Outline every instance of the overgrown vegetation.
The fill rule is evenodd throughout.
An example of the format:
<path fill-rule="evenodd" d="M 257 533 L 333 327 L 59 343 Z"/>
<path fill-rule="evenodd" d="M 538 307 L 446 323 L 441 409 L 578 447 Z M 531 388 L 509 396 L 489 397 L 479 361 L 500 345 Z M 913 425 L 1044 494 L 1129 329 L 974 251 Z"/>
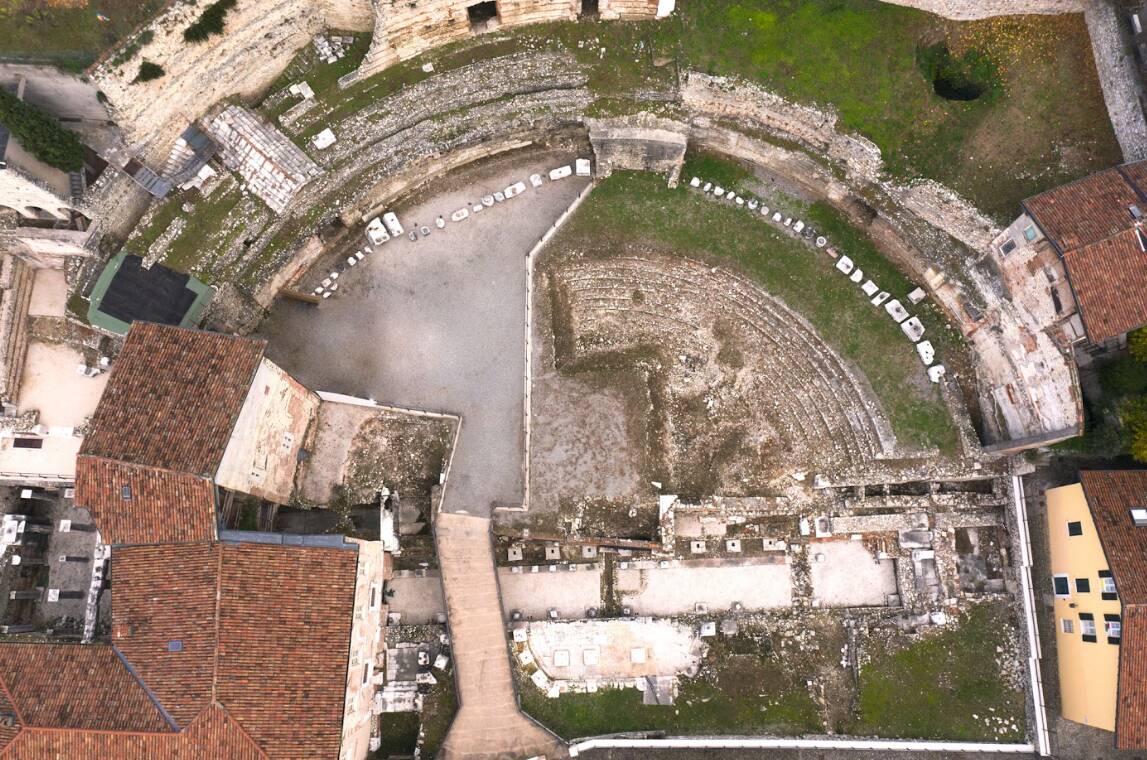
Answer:
<path fill-rule="evenodd" d="M 27 151 L 44 163 L 63 171 L 77 171 L 83 168 L 85 150 L 77 135 L 62 126 L 57 119 L 5 89 L 0 88 L 0 120 Z"/>
<path fill-rule="evenodd" d="M 237 0 L 217 0 L 207 7 L 197 20 L 185 29 L 183 33 L 185 41 L 194 43 L 206 41 L 210 36 L 222 34 L 224 30 L 226 17 L 229 11 L 237 5 Z"/>
<path fill-rule="evenodd" d="M 526 678 L 519 679 L 522 708 L 561 737 L 571 739 L 627 731 L 659 730 L 685 735 L 760 734 L 798 735 L 823 730 L 819 710 L 809 693 L 804 680 L 806 668 L 788 663 L 776 650 L 769 634 L 758 632 L 709 639 L 710 650 L 697 677 L 681 679 L 676 703 L 673 707 L 643 704 L 642 693 L 636 689 L 605 689 L 589 694 L 565 694 L 552 700 Z M 828 646 L 823 654 L 831 658 Z"/>
<path fill-rule="evenodd" d="M 144 82 L 153 81 L 164 76 L 166 72 L 160 65 L 150 61 L 144 60 L 141 64 L 135 82 Z"/>
<path fill-rule="evenodd" d="M 918 63 L 927 81 L 931 82 L 936 94 L 948 100 L 992 102 L 1002 94 L 1002 88 L 997 67 L 989 56 L 976 49 L 970 49 L 958 58 L 952 55 L 946 42 L 922 47 L 917 54 Z"/>
<path fill-rule="evenodd" d="M 686 190 L 669 191 L 661 178 L 649 174 L 617 173 L 601 183 L 556 236 L 550 250 L 574 250 L 601 257 L 625 255 L 627 251 L 654 249 L 733 267 L 743 271 L 810 321 L 822 337 L 863 372 L 884 408 L 900 441 L 910 446 L 935 446 L 943 453 L 955 453 L 957 437 L 954 424 L 938 391 L 926 378 L 918 358 L 894 322 L 859 296 L 854 285 L 833 271 L 831 260 L 792 238 L 780 235 L 765 223 L 736 208 L 713 202 Z M 845 247 L 858 266 L 878 278 L 887 290 L 906 293 L 913 287 L 859 232 Z M 922 310 L 919 314 L 943 359 L 946 352 L 962 350 L 956 342 L 948 343 L 945 319 L 935 310 Z M 839 230 L 847 227 L 828 206 L 817 206 L 816 215 L 822 220 L 834 220 Z M 730 175 L 738 170 L 734 165 L 722 164 Z"/>
<path fill-rule="evenodd" d="M 108 62 L 113 66 L 121 66 L 133 59 L 140 51 L 145 46 L 151 42 L 154 38 L 154 32 L 148 29 L 120 48 L 119 50 Z"/>
<path fill-rule="evenodd" d="M 970 22 L 947 21 L 931 14 L 875 0 L 680 0 L 674 15 L 662 23 L 658 35 L 660 52 L 675 52 L 683 66 L 717 74 L 744 77 L 796 101 L 832 106 L 840 115 L 841 127 L 864 134 L 881 148 L 888 167 L 896 175 L 929 177 L 949 185 L 1002 222 L 1014 217 L 1021 198 L 1121 161 L 1095 72 L 1088 34 L 1081 16 L 1010 16 Z M 917 51 L 947 49 L 949 61 L 934 61 L 941 69 L 987 83 L 986 90 L 998 94 L 970 101 L 951 101 L 935 93 L 932 78 L 922 77 Z"/>
<path fill-rule="evenodd" d="M 1008 607 L 1002 604 L 982 604 L 972 608 L 961 622 L 903 648 L 871 644 L 871 657 L 860 669 L 857 720 L 847 733 L 894 738 L 1017 741 L 1024 737 L 1024 692 L 1009 686 L 1001 676 L 999 660 L 1011 657 L 1003 639 L 1015 629 Z M 998 731 L 1002 721 L 1006 721 L 1007 730 Z"/>
<path fill-rule="evenodd" d="M 1129 335 L 1129 353 L 1098 365 L 1096 369 L 1100 398 L 1087 398 L 1086 421 L 1083 436 L 1057 444 L 1054 448 L 1060 453 L 1104 459 L 1115 459 L 1128 456 L 1141 463 L 1147 463 L 1147 328 L 1140 328 Z"/>

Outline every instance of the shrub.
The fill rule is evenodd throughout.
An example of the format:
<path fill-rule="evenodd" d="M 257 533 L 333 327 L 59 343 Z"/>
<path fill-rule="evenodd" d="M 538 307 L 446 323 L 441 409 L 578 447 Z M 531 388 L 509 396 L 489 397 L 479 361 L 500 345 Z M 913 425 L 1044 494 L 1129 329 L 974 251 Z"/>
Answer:
<path fill-rule="evenodd" d="M 1131 355 L 1141 363 L 1147 364 L 1147 327 L 1141 327 L 1129 333 L 1128 340 L 1129 348 Z M 1147 368 L 1143 369 L 1147 374 Z"/>
<path fill-rule="evenodd" d="M 144 60 L 141 64 L 138 74 L 135 81 L 138 82 L 146 82 L 155 80 L 165 75 L 165 70 L 159 65 L 150 61 Z"/>
<path fill-rule="evenodd" d="M 39 160 L 62 171 L 77 171 L 83 168 L 84 147 L 75 133 L 66 129 L 55 118 L 0 87 L 0 120 L 23 147 Z"/>
<path fill-rule="evenodd" d="M 184 37 L 186 41 L 194 43 L 204 41 L 212 35 L 220 34 L 224 31 L 226 13 L 237 4 L 237 0 L 218 0 L 206 8 L 197 21 L 184 30 Z"/>

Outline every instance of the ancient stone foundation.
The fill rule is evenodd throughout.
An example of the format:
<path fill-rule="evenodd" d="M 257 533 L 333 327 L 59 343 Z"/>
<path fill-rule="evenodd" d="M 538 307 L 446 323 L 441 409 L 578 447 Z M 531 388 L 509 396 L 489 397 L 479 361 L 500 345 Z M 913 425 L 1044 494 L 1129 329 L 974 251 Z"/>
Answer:
<path fill-rule="evenodd" d="M 413 3 L 408 0 L 373 0 L 375 8 L 374 31 L 371 48 L 359 69 L 343 79 L 340 84 L 345 86 L 378 72 L 400 61 L 409 59 L 429 49 L 497 28 L 547 22 L 576 20 L 582 9 L 581 0 L 498 0 L 492 3 L 480 3 L 476 0 L 435 0 Z M 674 3 L 663 0 L 600 0 L 598 7 L 600 18 L 633 20 L 660 17 L 671 11 Z"/>
<path fill-rule="evenodd" d="M 599 177 L 608 176 L 615 169 L 638 170 L 665 174 L 671 187 L 676 186 L 684 160 L 688 139 L 688 124 L 644 114 L 632 116 L 604 119 L 586 119 L 590 139 L 597 161 L 597 173 Z"/>

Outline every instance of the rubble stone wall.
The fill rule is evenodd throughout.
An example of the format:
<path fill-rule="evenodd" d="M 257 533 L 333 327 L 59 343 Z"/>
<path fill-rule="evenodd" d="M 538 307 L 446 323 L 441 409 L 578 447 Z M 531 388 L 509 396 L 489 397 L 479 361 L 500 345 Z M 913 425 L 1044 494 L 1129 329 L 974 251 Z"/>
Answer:
<path fill-rule="evenodd" d="M 123 131 L 129 149 L 157 167 L 163 164 L 172 143 L 189 123 L 205 114 L 216 102 L 231 96 L 253 97 L 272 83 L 300 49 L 327 24 L 320 6 L 313 0 L 259 0 L 239 3 L 227 14 L 225 32 L 195 45 L 185 41 L 182 32 L 200 16 L 204 6 L 177 3 L 146 27 L 155 35 L 130 61 L 116 67 L 114 54 L 91 73 L 94 85 L 107 96 L 111 114 Z M 134 82 L 144 59 L 162 66 L 166 74 L 152 82 Z"/>
<path fill-rule="evenodd" d="M 378 72 L 400 61 L 408 59 L 435 47 L 460 40 L 480 32 L 472 29 L 467 9 L 480 0 L 426 0 L 416 3 L 405 0 L 373 0 L 375 8 L 374 33 L 371 48 L 359 69 L 340 83 L 345 86 Z M 548 22 L 576 20 L 581 8 L 581 0 L 497 0 L 498 19 L 486 28 L 513 26 Z M 634 20 L 658 17 L 659 7 L 657 0 L 600 0 L 600 18 Z"/>

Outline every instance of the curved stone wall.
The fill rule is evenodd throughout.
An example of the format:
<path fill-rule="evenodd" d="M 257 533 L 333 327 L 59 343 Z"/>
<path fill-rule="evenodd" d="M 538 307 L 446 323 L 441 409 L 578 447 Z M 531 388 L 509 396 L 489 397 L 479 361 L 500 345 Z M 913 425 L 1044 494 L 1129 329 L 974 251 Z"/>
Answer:
<path fill-rule="evenodd" d="M 177 3 L 146 27 L 155 35 L 132 59 L 116 67 L 114 55 L 91 72 L 94 85 L 107 96 L 111 112 L 133 151 L 160 167 L 174 138 L 191 122 L 204 114 L 217 102 L 230 96 L 254 96 L 275 80 L 301 47 L 326 25 L 321 6 L 313 0 L 260 0 L 238 3 L 227 15 L 225 33 L 198 44 L 188 44 L 182 33 L 203 12 L 203 6 Z M 144 59 L 162 66 L 166 74 L 155 81 L 133 83 Z"/>

